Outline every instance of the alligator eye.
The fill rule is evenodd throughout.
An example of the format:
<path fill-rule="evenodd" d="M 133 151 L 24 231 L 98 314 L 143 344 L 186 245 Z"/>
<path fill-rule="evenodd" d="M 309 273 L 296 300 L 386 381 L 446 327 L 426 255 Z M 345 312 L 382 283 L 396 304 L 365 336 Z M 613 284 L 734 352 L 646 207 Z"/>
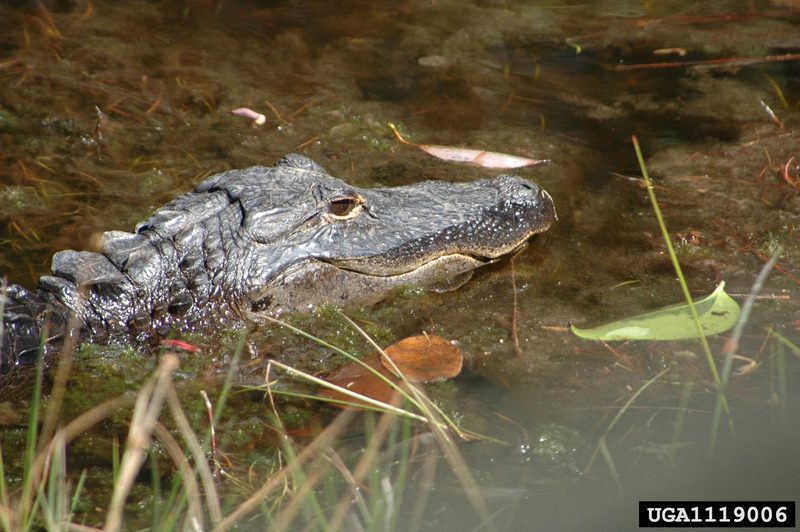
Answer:
<path fill-rule="evenodd" d="M 351 195 L 343 195 L 334 197 L 329 202 L 328 209 L 328 213 L 333 219 L 343 220 L 355 217 L 360 213 L 365 202 L 364 198 L 357 194 Z"/>

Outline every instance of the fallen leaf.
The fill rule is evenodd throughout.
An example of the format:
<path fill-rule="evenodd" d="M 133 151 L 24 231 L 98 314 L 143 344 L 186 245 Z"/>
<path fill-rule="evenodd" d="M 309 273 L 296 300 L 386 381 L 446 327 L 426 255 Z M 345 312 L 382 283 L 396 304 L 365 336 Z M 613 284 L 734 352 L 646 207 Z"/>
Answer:
<path fill-rule="evenodd" d="M 634 340 L 677 340 L 697 338 L 697 330 L 688 305 L 674 305 L 651 312 L 588 329 L 580 329 L 571 325 L 571 330 L 575 335 L 585 339 L 605 341 Z M 726 331 L 735 325 L 740 313 L 739 305 L 724 290 L 725 283 L 721 282 L 714 292 L 705 298 L 694 303 L 704 334 L 711 335 Z"/>
<path fill-rule="evenodd" d="M 251 125 L 254 127 L 260 127 L 266 123 L 266 116 L 262 114 L 245 107 L 241 107 L 243 108 L 238 108 L 231 111 L 232 114 L 243 117 L 248 118 L 252 121 Z"/>
<path fill-rule="evenodd" d="M 548 159 L 537 160 L 508 154 L 468 148 L 460 148 L 426 144 L 416 144 L 406 140 L 399 132 L 393 123 L 388 125 L 394 133 L 397 139 L 402 143 L 413 146 L 437 158 L 448 161 L 472 164 L 487 168 L 502 169 L 508 169 L 547 164 L 552 162 Z"/>
<path fill-rule="evenodd" d="M 348 390 L 382 402 L 391 404 L 397 391 L 369 370 L 357 363 L 349 363 L 336 371 L 324 380 Z M 329 399 L 351 403 L 361 404 L 362 402 L 357 399 L 330 388 L 323 388 L 319 391 L 321 396 Z M 376 355 L 362 359 L 365 363 L 383 375 L 392 382 L 398 383 L 400 381 L 393 374 L 382 366 Z M 335 407 L 348 408 L 348 405 L 334 403 Z"/>
<path fill-rule="evenodd" d="M 459 350 L 446 339 L 435 335 L 408 337 L 387 347 L 384 351 L 398 369 L 410 382 L 427 382 L 452 378 L 460 373 L 463 363 L 463 356 Z M 341 367 L 325 379 L 329 383 L 382 402 L 392 404 L 397 394 L 396 390 L 368 369 L 358 363 L 350 363 Z M 400 380 L 389 362 L 377 356 L 371 356 L 361 360 L 366 364 L 395 384 L 399 384 Z M 334 389 L 323 388 L 319 391 L 321 396 L 329 399 L 349 403 L 362 404 L 359 400 Z M 333 403 L 338 407 L 348 409 L 349 405 Z"/>
<path fill-rule="evenodd" d="M 406 338 L 386 348 L 385 353 L 409 381 L 416 382 L 426 382 L 456 377 L 460 372 L 463 364 L 463 356 L 459 349 L 446 339 L 435 335 L 421 335 Z M 382 365 L 390 371 L 394 371 L 389 362 L 381 358 Z"/>

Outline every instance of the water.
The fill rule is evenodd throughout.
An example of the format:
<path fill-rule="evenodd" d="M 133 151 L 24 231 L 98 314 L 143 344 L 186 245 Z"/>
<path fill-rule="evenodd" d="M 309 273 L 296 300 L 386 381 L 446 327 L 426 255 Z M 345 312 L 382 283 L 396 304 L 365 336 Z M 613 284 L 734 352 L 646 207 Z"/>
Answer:
<path fill-rule="evenodd" d="M 518 171 L 546 187 L 556 201 L 560 222 L 513 261 L 497 265 L 454 293 L 399 296 L 357 315 L 383 343 L 425 330 L 458 340 L 467 358 L 465 375 L 432 391 L 472 429 L 504 441 L 460 446 L 496 518 L 497 529 L 566 528 L 611 523 L 624 529 L 636 526 L 635 502 L 641 498 L 792 499 L 798 491 L 798 358 L 766 332 L 770 327 L 797 345 L 800 203 L 796 161 L 780 173 L 796 152 L 800 70 L 797 60 L 702 69 L 615 70 L 618 65 L 725 58 L 759 58 L 797 52 L 799 15 L 793 2 L 671 1 L 652 3 L 607 0 L 591 2 L 275 2 L 50 2 L 39 8 L 22 2 L 0 4 L 0 267 L 10 281 L 32 286 L 48 270 L 51 253 L 64 248 L 92 249 L 101 230 L 129 230 L 156 207 L 213 172 L 273 162 L 289 151 L 309 155 L 337 176 L 360 186 L 409 183 L 424 179 L 469 180 L 497 172 L 437 160 L 395 140 L 386 124 L 393 121 L 415 142 L 472 147 L 554 160 L 552 166 Z M 708 452 L 715 393 L 701 348 L 694 343 L 600 345 L 579 340 L 565 330 L 568 323 L 586 326 L 681 301 L 681 293 L 639 175 L 629 135 L 640 137 L 664 212 L 692 292 L 699 298 L 723 280 L 740 302 L 775 246 L 784 246 L 779 270 L 771 274 L 754 308 L 739 354 L 756 360 L 755 369 L 733 380 L 729 391 L 736 437 L 723 424 L 716 448 Z M 66 401 L 75 412 L 142 379 L 153 366 L 153 359 L 98 350 L 82 358 Z M 228 421 L 227 449 L 241 470 L 272 452 L 261 420 L 261 396 L 240 399 L 241 413 Z M 475 528 L 476 516 L 442 461 L 426 512 L 415 514 L 422 528 Z M 272 330 L 253 336 L 254 351 L 322 370 L 333 362 L 320 349 Z M 228 358 L 223 355 L 182 360 L 185 379 L 214 390 Z M 366 352 L 367 348 L 330 315 L 299 318 L 303 326 Z M 76 462 L 107 472 L 107 451 L 76 445 Z M 2 433 L 4 453 L 20 444 L 22 421 L 13 417 Z M 244 105 L 267 115 L 267 124 L 259 129 L 229 112 Z M 632 395 L 662 370 L 669 370 L 647 388 L 609 431 L 609 424 Z M 264 365 L 251 363 L 240 380 L 255 380 Z M 769 119 L 761 100 L 786 124 L 782 130 Z M 608 446 L 608 459 L 596 451 L 601 440 Z M 718 354 L 725 338 L 716 338 L 711 347 Z M 515 349 L 512 322 L 516 323 L 520 349 Z M 186 401 L 195 401 L 194 389 L 187 384 Z M 230 353 L 210 340 L 211 351 Z"/>

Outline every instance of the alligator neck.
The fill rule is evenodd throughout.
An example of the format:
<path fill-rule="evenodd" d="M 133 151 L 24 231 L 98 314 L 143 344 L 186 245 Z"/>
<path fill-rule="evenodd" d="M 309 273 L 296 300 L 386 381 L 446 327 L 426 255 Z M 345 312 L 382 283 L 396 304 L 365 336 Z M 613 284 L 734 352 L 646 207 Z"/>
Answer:
<path fill-rule="evenodd" d="M 53 275 L 40 279 L 40 288 L 52 294 L 78 315 L 89 331 L 90 340 L 105 342 L 117 340 L 152 343 L 176 330 L 185 331 L 208 327 L 209 316 L 213 311 L 214 323 L 241 323 L 229 302 L 229 273 L 222 263 L 237 255 L 230 247 L 238 240 L 230 233 L 239 223 L 209 223 L 209 219 L 236 219 L 239 210 L 222 192 L 203 195 L 203 202 L 186 205 L 176 201 L 157 211 L 155 215 L 138 226 L 135 233 L 112 231 L 104 233 L 101 252 L 62 251 L 54 255 L 52 265 Z"/>

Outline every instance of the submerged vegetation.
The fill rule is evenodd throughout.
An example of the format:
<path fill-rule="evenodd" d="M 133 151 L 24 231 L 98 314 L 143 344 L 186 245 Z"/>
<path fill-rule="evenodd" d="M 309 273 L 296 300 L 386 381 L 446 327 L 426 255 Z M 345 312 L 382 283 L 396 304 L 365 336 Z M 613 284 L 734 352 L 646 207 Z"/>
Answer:
<path fill-rule="evenodd" d="M 368 444 L 356 452 L 357 460 L 350 459 L 345 440 L 356 423 L 353 409 L 340 413 L 314 435 L 295 436 L 285 422 L 284 405 L 277 407 L 274 392 L 321 401 L 322 397 L 276 389 L 269 372 L 261 389 L 267 399 L 262 416 L 279 443 L 273 451 L 261 487 L 253 486 L 253 480 L 239 475 L 247 468 L 251 477 L 256 463 L 237 468 L 218 448 L 216 427 L 222 420 L 243 345 L 239 344 L 214 406 L 203 391 L 208 417 L 205 432 L 193 427 L 179 399 L 174 377 L 181 364 L 176 353 L 164 352 L 155 371 L 135 393 L 113 397 L 89 409 L 47 436 L 38 433 L 38 420 L 46 414 L 40 403 L 43 364 L 39 364 L 30 414 L 21 483 L 9 486 L 0 451 L 0 525 L 6 530 L 89 528 L 101 525 L 106 530 L 119 530 L 124 523 L 155 529 L 225 530 L 245 522 L 254 527 L 253 519 L 272 530 L 296 529 L 299 522 L 312 529 L 329 530 L 343 526 L 366 530 L 395 530 L 403 508 L 404 480 L 418 458 L 430 463 L 441 452 L 452 466 L 467 496 L 483 519 L 489 519 L 488 507 L 452 437 L 475 438 L 463 432 L 425 393 L 398 373 L 405 386 L 393 385 L 410 409 L 360 396 L 358 405 L 361 409 L 367 404 L 376 412 L 361 415 Z M 84 468 L 77 478 L 69 471 L 68 450 L 76 439 L 89 437 L 118 410 L 127 410 L 134 408 L 125 421 L 129 427 L 121 453 L 117 439 L 111 440 L 111 489 L 110 498 L 91 491 L 97 489 Z M 150 490 L 140 505 L 148 501 L 146 510 L 128 518 L 124 514 L 143 467 L 150 469 Z M 273 361 L 275 366 L 316 383 L 331 386 L 304 372 Z M 358 362 L 354 356 L 283 322 L 287 327 Z M 410 421 L 424 422 L 431 430 L 420 433 Z M 218 492 L 222 484 L 232 488 L 224 498 Z M 352 321 L 348 322 L 371 343 L 371 339 Z M 425 497 L 414 500 L 415 507 L 425 507 Z M 171 488 L 162 492 L 163 473 Z M 46 408 L 58 410 L 60 405 L 50 403 Z"/>

